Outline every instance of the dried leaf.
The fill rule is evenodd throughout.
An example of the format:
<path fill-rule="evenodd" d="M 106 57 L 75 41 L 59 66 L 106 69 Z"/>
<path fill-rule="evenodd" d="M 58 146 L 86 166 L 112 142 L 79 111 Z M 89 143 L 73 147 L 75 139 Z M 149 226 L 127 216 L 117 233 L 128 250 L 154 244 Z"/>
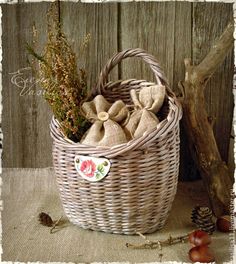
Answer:
<path fill-rule="evenodd" d="M 39 214 L 39 220 L 40 224 L 44 225 L 45 226 L 51 227 L 53 226 L 53 222 L 52 218 L 46 213 L 42 212 Z"/>

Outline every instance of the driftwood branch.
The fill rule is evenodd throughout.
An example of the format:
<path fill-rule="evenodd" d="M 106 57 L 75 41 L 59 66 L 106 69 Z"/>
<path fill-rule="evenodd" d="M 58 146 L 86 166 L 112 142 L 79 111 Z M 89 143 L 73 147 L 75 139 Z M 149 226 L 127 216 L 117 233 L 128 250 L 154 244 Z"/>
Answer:
<path fill-rule="evenodd" d="M 186 71 L 185 80 L 179 84 L 183 96 L 181 100 L 184 112 L 183 119 L 183 124 L 191 145 L 190 148 L 192 155 L 198 166 L 202 178 L 206 185 L 209 196 L 212 209 L 215 215 L 218 216 L 229 212 L 230 198 L 233 182 L 233 178 L 229 173 L 228 169 L 225 163 L 221 158 L 214 135 L 211 122 L 207 113 L 205 105 L 204 89 L 208 80 L 218 67 L 224 60 L 227 54 L 233 46 L 233 23 L 229 23 L 225 30 L 217 42 L 213 46 L 208 54 L 199 65 L 193 66 L 190 59 L 186 59 L 184 60 Z"/>
<path fill-rule="evenodd" d="M 198 77 L 199 77 L 203 80 L 210 77 L 216 70 L 218 67 L 224 60 L 226 56 L 228 51 L 233 47 L 233 35 L 234 27 L 233 23 L 229 23 L 228 25 L 220 37 L 215 45 L 213 45 L 210 51 L 199 65 L 195 67 L 196 72 L 198 73 Z"/>

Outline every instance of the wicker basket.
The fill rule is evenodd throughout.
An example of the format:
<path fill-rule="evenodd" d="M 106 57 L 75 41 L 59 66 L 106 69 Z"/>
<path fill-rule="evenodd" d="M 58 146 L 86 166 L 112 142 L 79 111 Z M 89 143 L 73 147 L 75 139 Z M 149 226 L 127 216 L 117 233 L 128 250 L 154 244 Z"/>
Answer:
<path fill-rule="evenodd" d="M 178 178 L 179 158 L 179 121 L 182 115 L 182 110 L 175 96 L 169 88 L 168 82 L 155 58 L 140 49 L 130 49 L 119 53 L 109 60 L 100 75 L 97 86 L 93 91 L 93 95 L 101 94 L 110 102 L 121 99 L 126 103 L 130 103 L 130 89 L 139 89 L 144 86 L 154 85 L 154 83 L 135 79 L 107 83 L 109 71 L 124 58 L 133 57 L 140 57 L 150 66 L 155 75 L 157 82 L 166 85 L 167 89 L 166 99 L 162 108 L 162 116 L 158 116 L 161 120 L 156 129 L 149 134 L 120 145 L 111 148 L 89 146 L 73 142 L 64 137 L 60 131 L 58 122 L 53 118 L 51 124 L 51 135 L 53 139 L 53 160 L 62 203 L 66 214 L 71 222 L 83 228 L 121 234 L 150 233 L 162 228 L 166 221 L 176 192 Z M 96 182 L 88 182 L 78 175 L 74 165 L 74 158 L 77 154 L 98 157 L 105 157 L 111 161 L 111 170 L 103 180 Z"/>

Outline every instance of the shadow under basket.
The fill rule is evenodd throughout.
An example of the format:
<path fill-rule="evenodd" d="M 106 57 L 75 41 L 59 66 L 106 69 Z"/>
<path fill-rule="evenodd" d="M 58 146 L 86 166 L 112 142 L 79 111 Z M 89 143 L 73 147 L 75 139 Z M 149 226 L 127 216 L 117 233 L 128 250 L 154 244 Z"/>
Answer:
<path fill-rule="evenodd" d="M 178 179 L 179 161 L 179 121 L 182 115 L 182 109 L 174 94 L 170 89 L 165 76 L 159 65 L 153 56 L 140 49 L 130 49 L 119 53 L 110 59 L 100 75 L 97 86 L 93 91 L 93 95 L 101 94 L 110 102 L 122 99 L 125 103 L 130 104 L 130 90 L 156 85 L 152 82 L 132 79 L 124 81 L 107 82 L 107 77 L 112 68 L 125 58 L 132 57 L 140 57 L 149 64 L 155 75 L 158 84 L 166 85 L 166 98 L 159 115 L 160 122 L 154 130 L 137 139 L 133 139 L 127 143 L 111 147 L 95 147 L 72 142 L 62 134 L 59 123 L 53 117 L 50 128 L 53 141 L 53 162 L 61 199 L 65 213 L 71 222 L 83 228 L 121 234 L 151 233 L 163 227 L 170 211 L 176 192 Z M 109 159 L 111 167 L 107 176 L 100 181 L 90 182 L 82 178 L 75 168 L 74 159 L 76 155 L 82 155 L 96 157 L 103 157 Z"/>

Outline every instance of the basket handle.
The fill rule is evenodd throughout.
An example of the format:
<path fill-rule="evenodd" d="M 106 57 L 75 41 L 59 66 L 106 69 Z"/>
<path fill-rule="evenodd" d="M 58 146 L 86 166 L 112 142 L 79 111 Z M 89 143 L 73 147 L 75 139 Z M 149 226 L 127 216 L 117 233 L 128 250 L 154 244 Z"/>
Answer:
<path fill-rule="evenodd" d="M 162 69 L 159 64 L 156 60 L 155 57 L 149 54 L 144 50 L 139 48 L 135 48 L 137 49 L 128 49 L 120 52 L 114 55 L 107 63 L 101 72 L 96 87 L 92 90 L 92 94 L 94 95 L 99 94 L 103 94 L 105 91 L 104 86 L 105 88 L 105 85 L 108 81 L 108 75 L 113 68 L 124 59 L 131 57 L 135 57 L 142 58 L 150 67 L 154 73 L 156 78 L 157 84 L 161 84 L 166 86 L 167 90 L 172 94 L 171 90 L 170 90 L 168 81 Z"/>

